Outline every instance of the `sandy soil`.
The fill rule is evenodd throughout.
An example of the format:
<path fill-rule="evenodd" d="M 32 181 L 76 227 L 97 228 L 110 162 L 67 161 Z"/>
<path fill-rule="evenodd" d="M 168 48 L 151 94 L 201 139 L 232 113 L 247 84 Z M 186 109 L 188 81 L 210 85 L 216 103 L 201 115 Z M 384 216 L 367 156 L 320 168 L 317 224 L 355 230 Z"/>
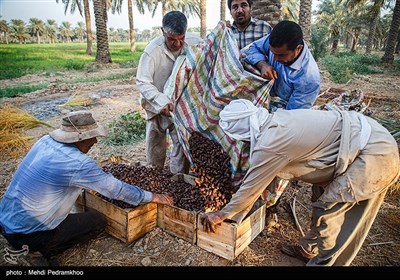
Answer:
<path fill-rule="evenodd" d="M 105 233 L 85 244 L 76 245 L 56 258 L 61 266 L 217 266 L 304 266 L 303 262 L 280 253 L 279 246 L 281 242 L 298 240 L 302 234 L 296 226 L 289 206 L 295 196 L 297 203 L 297 216 L 302 229 L 307 230 L 310 218 L 310 188 L 300 184 L 289 186 L 277 208 L 277 220 L 269 219 L 265 228 L 235 260 L 229 261 L 171 235 L 157 228 L 140 239 L 127 245 Z M 20 83 L 28 84 L 43 80 L 54 82 L 48 89 L 17 97 L 0 100 L 1 103 L 10 103 L 23 109 L 38 118 L 56 127 L 59 122 L 61 114 L 68 110 L 83 109 L 79 107 L 59 106 L 76 96 L 83 96 L 92 101 L 84 109 L 89 109 L 99 122 L 106 125 L 122 113 L 140 110 L 138 93 L 135 87 L 134 77 L 126 80 L 112 81 L 74 85 L 55 85 L 60 76 L 71 79 L 84 75 L 88 77 L 105 75 L 111 71 L 130 71 L 134 74 L 134 69 L 120 69 L 113 67 L 106 69 L 99 69 L 92 73 L 70 72 L 52 76 L 30 75 L 15 80 L 1 81 L 5 86 Z M 352 265 L 357 266 L 400 266 L 400 219 L 398 214 L 400 209 L 400 192 L 393 192 L 388 194 L 376 220 L 364 244 Z M 324 71 L 321 92 L 336 92 L 340 89 L 359 89 L 363 91 L 374 115 L 400 122 L 400 105 L 399 98 L 400 80 L 398 76 L 381 75 L 357 76 L 345 85 L 338 85 L 331 82 L 328 75 Z M 138 144 L 120 147 L 107 147 L 97 144 L 88 154 L 100 164 L 113 156 L 120 156 L 129 161 L 145 161 L 144 142 Z M 22 157 L 14 160 L 10 159 L 2 163 L 0 174 L 0 195 L 1 197 Z M 53 129 L 41 126 L 27 131 L 27 135 L 35 136 L 33 142 Z M 0 250 L 10 246 L 0 237 Z M 0 265 L 13 266 L 0 257 Z M 19 262 L 18 266 L 28 265 Z"/>

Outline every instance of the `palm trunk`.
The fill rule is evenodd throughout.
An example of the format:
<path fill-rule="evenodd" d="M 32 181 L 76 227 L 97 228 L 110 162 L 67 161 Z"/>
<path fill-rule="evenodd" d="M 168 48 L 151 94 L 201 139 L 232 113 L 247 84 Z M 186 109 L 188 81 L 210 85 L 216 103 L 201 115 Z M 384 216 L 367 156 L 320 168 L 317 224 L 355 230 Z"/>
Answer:
<path fill-rule="evenodd" d="M 398 34 L 397 42 L 395 50 L 396 55 L 397 54 L 399 54 L 400 48 L 400 31 Z"/>
<path fill-rule="evenodd" d="M 382 62 L 385 63 L 393 64 L 394 58 L 394 53 L 395 47 L 397 40 L 397 36 L 399 31 L 400 25 L 400 0 L 396 0 L 395 8 L 394 9 L 393 16 L 389 33 L 388 40 L 386 46 L 385 52 L 382 58 Z"/>
<path fill-rule="evenodd" d="M 366 49 L 365 54 L 371 54 L 371 53 L 373 42 L 375 35 L 376 27 L 378 22 L 379 16 L 379 10 L 378 13 L 373 16 L 375 17 L 371 20 L 370 25 L 368 37 L 366 45 Z"/>
<path fill-rule="evenodd" d="M 91 27 L 91 20 L 89 4 L 88 0 L 83 0 L 84 9 L 85 15 L 86 33 L 87 37 L 87 47 L 86 52 L 88 55 L 92 55 L 92 40 L 93 42 Z"/>
<path fill-rule="evenodd" d="M 134 25 L 132 7 L 132 0 L 128 0 L 128 7 L 129 25 L 130 43 L 130 50 L 131 52 L 135 52 L 135 38 Z"/>
<path fill-rule="evenodd" d="M 300 0 L 299 19 L 299 24 L 302 29 L 303 33 L 303 37 L 307 44 L 310 44 L 311 24 L 311 18 L 312 4 L 312 0 Z"/>
<path fill-rule="evenodd" d="M 269 22 L 273 27 L 280 21 L 282 17 L 281 6 L 281 0 L 254 0 L 253 3 L 252 10 L 252 14 L 255 18 L 263 20 Z"/>
<path fill-rule="evenodd" d="M 108 38 L 107 29 L 107 17 L 106 0 L 93 0 L 94 8 L 95 20 L 97 40 L 97 48 L 96 61 L 102 63 L 112 63 L 111 56 L 109 50 Z"/>
<path fill-rule="evenodd" d="M 336 53 L 338 45 L 339 40 L 338 39 L 334 39 L 332 45 L 332 46 L 330 54 L 333 55 Z"/>
<path fill-rule="evenodd" d="M 200 0 L 200 17 L 201 15 L 200 22 L 200 35 L 203 39 L 205 37 L 207 33 L 206 18 L 206 8 L 207 0 Z"/>
<path fill-rule="evenodd" d="M 220 5 L 220 20 L 225 20 L 226 18 L 226 13 L 227 1 L 225 0 L 221 0 Z"/>

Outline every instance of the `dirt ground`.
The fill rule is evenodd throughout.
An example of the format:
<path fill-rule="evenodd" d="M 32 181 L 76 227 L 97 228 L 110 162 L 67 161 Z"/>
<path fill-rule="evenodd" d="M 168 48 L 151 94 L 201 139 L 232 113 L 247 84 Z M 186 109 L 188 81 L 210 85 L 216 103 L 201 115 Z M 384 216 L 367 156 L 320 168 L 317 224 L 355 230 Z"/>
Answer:
<path fill-rule="evenodd" d="M 157 228 L 131 244 L 127 245 L 105 233 L 85 244 L 76 245 L 57 257 L 57 260 L 61 266 L 194 266 L 246 266 L 252 267 L 271 266 L 304 266 L 303 262 L 285 255 L 279 251 L 280 242 L 289 241 L 296 242 L 302 235 L 295 222 L 290 206 L 296 197 L 296 213 L 301 229 L 306 232 L 309 224 L 311 208 L 310 203 L 310 188 L 300 183 L 289 186 L 277 208 L 276 219 L 268 219 L 266 227 L 235 260 L 229 261 L 169 234 Z M 134 73 L 131 79 L 115 81 L 106 81 L 74 85 L 68 84 L 56 85 L 57 79 L 71 79 L 84 76 L 100 77 L 111 72 L 116 73 L 134 72 L 134 69 L 121 69 L 114 66 L 89 73 L 75 72 L 60 73 L 52 76 L 44 75 L 31 75 L 12 80 L 1 81 L 1 85 L 14 85 L 22 83 L 32 83 L 40 81 L 52 82 L 48 89 L 12 98 L 3 98 L 0 102 L 12 104 L 27 111 L 37 118 L 57 127 L 60 120 L 60 115 L 69 110 L 85 109 L 92 112 L 96 120 L 103 124 L 108 124 L 120 114 L 140 110 L 138 92 L 135 86 Z M 351 266 L 400 266 L 400 260 L 400 191 L 395 191 L 388 194 L 362 248 L 353 262 Z M 327 73 L 322 71 L 323 76 L 321 92 L 334 93 L 342 90 L 361 89 L 373 115 L 400 122 L 400 76 L 386 75 L 355 76 L 347 85 L 339 85 L 332 83 Z M 144 143 L 120 147 L 106 147 L 97 143 L 88 154 L 100 164 L 112 156 L 120 156 L 129 161 L 145 161 Z M 2 163 L 0 174 L 0 198 L 3 194 L 22 157 L 15 160 L 9 159 Z M 75 96 L 83 96 L 91 101 L 85 108 L 60 106 Z M 40 126 L 26 131 L 27 135 L 35 136 L 33 142 L 53 129 Z M 21 261 L 17 264 L 10 264 L 0 257 L 0 266 L 24 266 L 29 265 Z M 6 241 L 0 237 L 0 251 L 10 247 Z"/>

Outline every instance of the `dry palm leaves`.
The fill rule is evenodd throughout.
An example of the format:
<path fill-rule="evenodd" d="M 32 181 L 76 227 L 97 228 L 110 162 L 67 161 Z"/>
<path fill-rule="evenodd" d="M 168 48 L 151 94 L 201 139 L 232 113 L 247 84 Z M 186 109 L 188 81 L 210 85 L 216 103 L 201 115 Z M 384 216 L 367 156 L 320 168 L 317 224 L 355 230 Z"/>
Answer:
<path fill-rule="evenodd" d="M 49 127 L 53 127 L 51 125 L 37 119 L 28 113 L 16 107 L 9 105 L 0 106 L 0 114 L 3 118 L 0 118 L 0 159 L 4 160 L 8 158 L 16 158 L 24 152 L 26 152 L 29 147 L 29 140 L 33 139 L 33 137 L 26 136 L 22 136 L 21 133 L 24 129 L 27 129 L 35 127 L 39 125 L 44 125 Z"/>
<path fill-rule="evenodd" d="M 397 122 L 390 120 L 385 119 L 373 116 L 372 117 L 383 126 L 391 133 L 394 138 L 400 138 L 400 126 Z"/>

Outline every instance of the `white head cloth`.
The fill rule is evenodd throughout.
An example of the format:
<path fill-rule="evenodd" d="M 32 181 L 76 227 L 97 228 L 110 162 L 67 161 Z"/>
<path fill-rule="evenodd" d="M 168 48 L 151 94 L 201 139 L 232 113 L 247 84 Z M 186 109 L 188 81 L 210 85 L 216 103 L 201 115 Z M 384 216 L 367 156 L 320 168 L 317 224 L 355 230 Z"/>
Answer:
<path fill-rule="evenodd" d="M 260 133 L 260 128 L 266 120 L 269 114 L 267 109 L 260 107 L 256 107 L 251 101 L 244 99 L 239 99 L 231 101 L 219 114 L 220 117 L 219 124 L 226 134 L 235 140 L 250 141 L 250 161 L 251 159 L 251 155 L 255 145 L 257 137 Z"/>

